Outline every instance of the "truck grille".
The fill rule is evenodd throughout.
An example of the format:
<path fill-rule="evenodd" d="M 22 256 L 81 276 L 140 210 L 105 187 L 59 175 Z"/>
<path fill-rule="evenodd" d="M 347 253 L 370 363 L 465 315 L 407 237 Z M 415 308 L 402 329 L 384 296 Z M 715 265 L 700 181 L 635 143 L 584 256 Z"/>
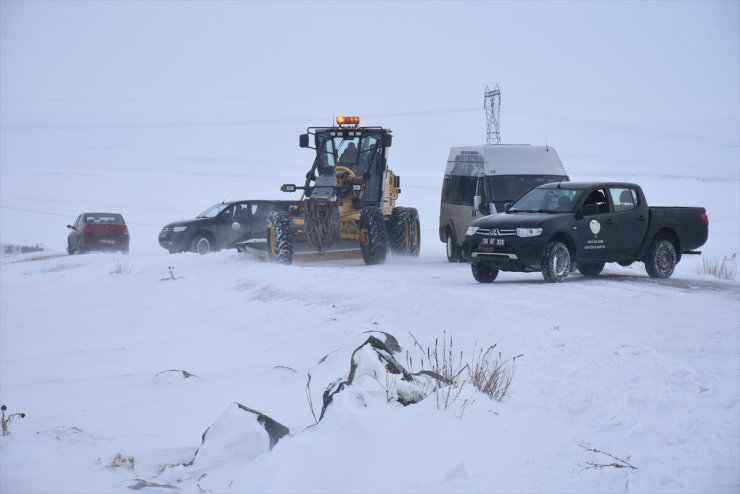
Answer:
<path fill-rule="evenodd" d="M 485 228 L 479 228 L 476 233 L 476 234 L 484 236 L 511 236 L 516 235 L 516 229 L 499 229 L 495 228 L 491 229 Z"/>

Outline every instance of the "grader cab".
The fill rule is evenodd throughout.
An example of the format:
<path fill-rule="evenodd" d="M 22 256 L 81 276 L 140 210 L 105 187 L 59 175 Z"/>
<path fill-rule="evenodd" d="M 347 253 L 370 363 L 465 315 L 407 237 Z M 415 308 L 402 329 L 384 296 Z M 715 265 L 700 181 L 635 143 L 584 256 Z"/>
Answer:
<path fill-rule="evenodd" d="M 267 251 L 269 258 L 277 262 L 289 264 L 295 259 L 345 259 L 361 256 L 366 264 L 380 264 L 385 262 L 387 253 L 418 256 L 420 247 L 420 227 L 417 209 L 395 206 L 400 191 L 400 178 L 387 167 L 388 150 L 392 143 L 391 130 L 378 127 L 360 127 L 360 118 L 339 116 L 334 127 L 309 127 L 299 140 L 301 148 L 315 149 L 314 161 L 306 176 L 304 185 L 286 184 L 280 188 L 285 192 L 304 191 L 298 207 L 288 211 L 273 211 L 268 218 L 267 235 Z"/>

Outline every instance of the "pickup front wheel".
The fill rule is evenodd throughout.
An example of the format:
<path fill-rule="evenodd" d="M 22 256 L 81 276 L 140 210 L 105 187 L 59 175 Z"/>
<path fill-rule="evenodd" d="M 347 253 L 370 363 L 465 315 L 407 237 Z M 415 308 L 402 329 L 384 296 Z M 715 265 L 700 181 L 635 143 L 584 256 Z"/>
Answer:
<path fill-rule="evenodd" d="M 544 257 L 541 264 L 541 270 L 544 279 L 549 282 L 562 282 L 566 280 L 571 268 L 571 256 L 568 248 L 564 243 L 557 241 L 551 241 L 547 246 Z"/>
<path fill-rule="evenodd" d="M 678 261 L 677 254 L 674 245 L 668 240 L 659 240 L 652 245 L 644 261 L 645 267 L 647 272 L 650 277 L 664 279 L 669 278 L 672 274 Z"/>

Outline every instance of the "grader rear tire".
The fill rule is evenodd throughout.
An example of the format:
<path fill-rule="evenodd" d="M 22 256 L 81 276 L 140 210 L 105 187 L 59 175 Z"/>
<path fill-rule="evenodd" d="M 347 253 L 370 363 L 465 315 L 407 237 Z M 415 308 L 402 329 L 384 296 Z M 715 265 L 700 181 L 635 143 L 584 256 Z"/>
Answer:
<path fill-rule="evenodd" d="M 398 254 L 405 253 L 406 248 L 407 224 L 407 208 L 403 207 L 395 207 L 392 211 L 388 227 L 388 239 L 392 254 Z"/>
<path fill-rule="evenodd" d="M 418 257 L 420 252 L 421 237 L 419 215 L 416 208 L 407 208 L 407 216 L 408 230 L 409 234 L 407 248 L 407 254 L 411 256 Z"/>
<path fill-rule="evenodd" d="M 420 251 L 420 225 L 418 212 L 415 208 L 395 207 L 392 212 L 388 228 L 388 240 L 393 254 L 404 254 L 412 256 L 418 256 Z"/>

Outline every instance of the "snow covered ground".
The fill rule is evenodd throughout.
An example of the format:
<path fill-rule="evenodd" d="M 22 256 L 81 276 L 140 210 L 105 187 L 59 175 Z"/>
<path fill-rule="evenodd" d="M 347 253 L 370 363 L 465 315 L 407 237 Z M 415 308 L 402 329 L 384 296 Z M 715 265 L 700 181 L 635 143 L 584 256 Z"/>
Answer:
<path fill-rule="evenodd" d="M 467 264 L 448 264 L 436 233 L 442 160 L 432 174 L 396 166 L 404 185 L 401 204 L 420 208 L 423 252 L 418 259 L 392 257 L 385 265 L 368 267 L 357 261 L 286 266 L 264 263 L 231 250 L 208 255 L 169 254 L 156 243 L 157 231 L 167 222 L 192 215 L 221 199 L 196 190 L 241 190 L 239 197 L 282 197 L 277 186 L 297 175 L 204 172 L 200 164 L 170 172 L 3 167 L 2 241 L 10 244 L 44 246 L 44 251 L 4 256 L 0 265 L 0 396 L 9 413 L 25 412 L 8 423 L 10 434 L 0 438 L 0 492 L 8 493 L 217 492 L 738 492 L 740 481 L 740 283 L 701 274 L 701 261 L 737 257 L 740 250 L 738 177 L 671 177 L 666 173 L 604 177 L 588 174 L 590 167 L 560 151 L 573 179 L 614 178 L 641 183 L 653 205 L 703 205 L 710 216 L 710 238 L 701 257 L 685 256 L 671 280 L 650 280 L 639 265 L 625 268 L 610 264 L 597 280 L 573 275 L 563 284 L 545 283 L 539 274 L 501 273 L 492 286 L 475 283 Z M 366 377 L 340 395 L 317 425 L 321 393 L 332 380 L 347 376 L 351 351 L 367 339 L 369 330 L 391 333 L 418 364 L 423 349 L 449 343 L 468 360 L 492 343 L 505 361 L 516 357 L 510 396 L 495 402 L 468 384 L 446 408 L 435 394 L 407 408 L 385 399 L 395 385 L 384 376 Z M 121 211 L 131 225 L 131 254 L 65 255 L 66 227 L 78 212 L 92 208 Z M 268 451 L 266 433 L 244 417 L 235 403 L 260 411 L 288 427 L 290 433 Z M 215 423 L 211 446 L 190 466 L 205 430 Z M 168 191 L 187 190 L 184 195 L 156 193 L 164 182 Z M 312 411 L 307 395 L 307 375 L 311 374 Z M 168 265 L 180 279 L 169 280 Z"/>
<path fill-rule="evenodd" d="M 0 256 L 0 404 L 7 406 L 8 434 L 0 436 L 0 494 L 217 493 L 468 493 L 740 493 L 740 82 L 739 2 L 702 0 L 647 2 L 0 2 L 0 244 L 42 249 Z M 500 83 L 501 94 L 501 142 L 555 146 L 572 180 L 620 180 L 640 183 L 651 205 L 706 207 L 710 234 L 701 256 L 685 256 L 670 280 L 651 280 L 641 267 L 610 266 L 595 280 L 573 274 L 564 284 L 545 283 L 540 274 L 501 273 L 493 285 L 476 284 L 466 264 L 448 264 L 437 233 L 441 182 L 449 147 L 485 142 L 484 88 Z M 282 183 L 302 183 L 313 157 L 297 143 L 307 126 L 329 125 L 334 114 L 360 115 L 363 125 L 389 127 L 395 135 L 388 164 L 401 178 L 401 205 L 419 208 L 422 231 L 421 256 L 369 267 L 357 261 L 282 266 L 226 251 L 206 256 L 167 253 L 156 241 L 162 225 L 193 216 L 220 200 L 298 198 L 278 191 Z M 395 357 L 419 370 L 425 348 L 450 347 L 467 362 L 491 344 L 513 376 L 509 395 L 497 402 L 467 384 L 448 397 L 446 389 L 406 408 L 391 398 L 415 388 L 384 372 L 367 347 L 358 352 L 354 384 L 337 394 L 317 425 L 325 387 L 349 374 L 353 351 L 372 334 L 384 340 L 391 333 L 403 349 Z M 123 213 L 131 231 L 131 254 L 65 255 L 67 224 L 91 209 Z M 270 449 L 271 436 L 249 409 L 259 411 L 290 430 Z M 703 263 L 728 265 L 735 278 L 722 280 L 704 272 Z"/>

